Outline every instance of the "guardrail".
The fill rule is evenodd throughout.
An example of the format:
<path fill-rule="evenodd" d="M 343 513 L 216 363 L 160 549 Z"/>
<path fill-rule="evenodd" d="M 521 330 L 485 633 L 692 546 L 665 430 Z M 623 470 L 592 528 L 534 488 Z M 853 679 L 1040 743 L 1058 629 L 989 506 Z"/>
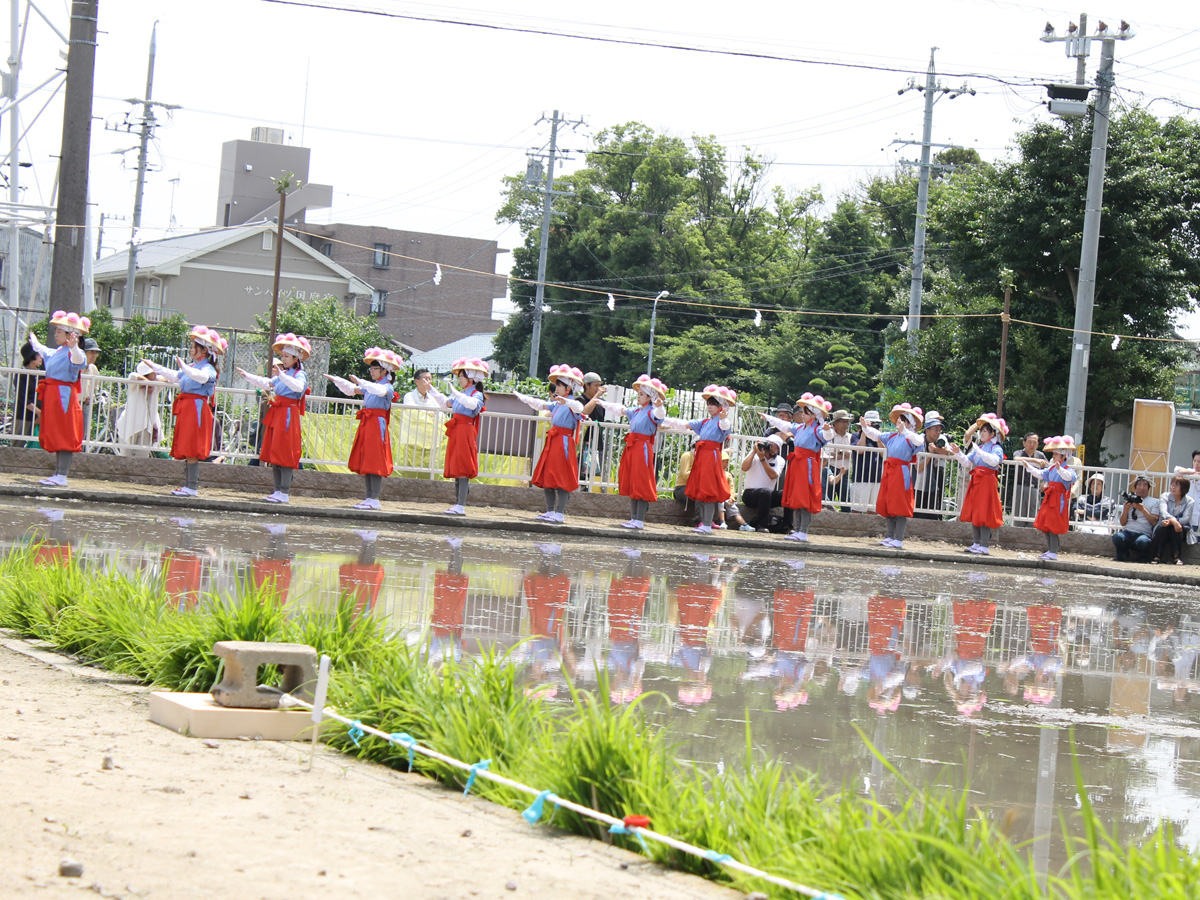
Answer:
<path fill-rule="evenodd" d="M 169 386 L 107 376 L 90 377 L 92 402 L 85 406 L 85 451 L 133 456 L 168 455 L 174 425 L 171 407 L 176 390 Z M 488 410 L 484 415 L 480 435 L 480 480 L 486 483 L 523 484 L 531 475 L 549 424 L 545 416 Z M 339 396 L 309 396 L 303 425 L 302 465 L 332 471 L 345 471 L 362 401 Z M 391 428 L 396 475 L 440 480 L 445 455 L 444 412 L 426 407 L 393 405 Z M 252 388 L 217 388 L 213 461 L 245 465 L 257 459 L 262 394 Z M 1142 472 L 1136 470 L 1086 466 L 1081 469 L 1072 528 L 1104 534 L 1116 530 L 1122 495 Z M 581 490 L 614 493 L 627 424 L 623 422 L 584 421 L 579 442 Z M 931 518 L 952 518 L 960 507 L 968 477 L 955 458 L 921 453 L 915 458 L 914 477 L 918 492 L 917 515 Z M 884 455 L 882 448 L 827 445 L 826 473 L 834 453 L 848 459 L 850 487 L 844 494 L 826 491 L 826 507 L 873 514 Z M 41 370 L 0 368 L 0 440 L 13 445 L 37 446 L 33 428 L 17 408 L 18 395 L 33 395 L 21 382 L 35 384 Z M 999 480 L 1007 524 L 1032 524 L 1039 500 L 1038 485 L 1017 461 L 1004 461 Z M 670 497 L 682 459 L 693 443 L 692 435 L 662 432 L 655 442 L 660 496 Z M 741 496 L 744 477 L 740 464 L 762 439 L 759 435 L 734 432 L 728 443 L 730 480 L 736 497 Z M 1166 492 L 1170 474 L 1150 473 L 1153 497 Z M 1099 494 L 1086 503 L 1087 485 L 1094 475 L 1104 476 Z"/>

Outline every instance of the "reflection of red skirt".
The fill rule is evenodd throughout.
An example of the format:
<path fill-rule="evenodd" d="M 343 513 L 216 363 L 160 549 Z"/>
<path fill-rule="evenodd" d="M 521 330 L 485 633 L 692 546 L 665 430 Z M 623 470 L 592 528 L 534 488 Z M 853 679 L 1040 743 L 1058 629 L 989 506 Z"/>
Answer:
<path fill-rule="evenodd" d="M 821 512 L 823 495 L 821 473 L 821 461 L 818 452 L 797 447 L 788 460 L 782 497 L 782 506 L 786 509 L 805 509 L 815 514 Z"/>
<path fill-rule="evenodd" d="M 460 633 L 464 625 L 465 608 L 469 584 L 468 576 L 443 570 L 436 573 L 434 577 L 434 599 L 431 626 L 434 635 L 441 637 L 453 637 Z"/>
<path fill-rule="evenodd" d="M 263 420 L 263 436 L 260 459 L 263 464 L 295 469 L 299 467 L 301 452 L 301 418 L 304 408 L 304 400 L 277 396 L 271 401 Z"/>
<path fill-rule="evenodd" d="M 699 440 L 695 445 L 693 465 L 685 489 L 685 495 L 695 501 L 705 503 L 724 502 L 730 498 L 731 491 L 721 458 L 722 442 Z"/>
<path fill-rule="evenodd" d="M 1000 500 L 997 474 L 996 470 L 977 465 L 972 471 L 959 519 L 979 527 L 1000 528 L 1003 524 L 1003 512 Z"/>
<path fill-rule="evenodd" d="M 653 449 L 654 436 L 630 432 L 625 436 L 625 447 L 621 457 L 618 474 L 619 495 L 651 502 L 657 501 L 657 486 L 655 474 L 655 457 Z"/>
<path fill-rule="evenodd" d="M 193 609 L 198 602 L 202 580 L 203 562 L 202 558 L 194 553 L 166 551 L 162 556 L 163 591 L 171 600 L 187 609 Z"/>
<path fill-rule="evenodd" d="M 464 477 L 474 478 L 478 476 L 478 435 L 479 429 L 478 418 L 455 413 L 446 424 L 445 429 L 448 439 L 443 475 L 448 479 Z"/>
<path fill-rule="evenodd" d="M 787 652 L 804 652 L 815 606 L 815 592 L 811 590 L 805 591 L 795 591 L 780 589 L 775 591 L 772 609 L 772 635 L 775 649 Z"/>
<path fill-rule="evenodd" d="M 175 424 L 171 452 L 172 458 L 206 460 L 211 454 L 212 438 L 214 421 L 210 397 L 192 393 L 180 393 L 176 398 L 173 405 Z"/>
<path fill-rule="evenodd" d="M 913 517 L 915 504 L 915 490 L 913 484 L 911 463 L 897 458 L 888 457 L 885 461 L 876 507 L 877 514 L 886 517 Z"/>
<path fill-rule="evenodd" d="M 641 621 L 651 586 L 651 579 L 643 575 L 612 579 L 607 596 L 607 607 L 609 626 L 609 640 L 613 642 L 638 641 Z"/>
<path fill-rule="evenodd" d="M 1034 653 L 1050 655 L 1058 652 L 1058 642 L 1063 614 L 1062 608 L 1057 606 L 1045 605 L 1041 606 L 1028 606 L 1026 612 L 1030 635 L 1030 643 Z"/>
<path fill-rule="evenodd" d="M 982 600 L 953 601 L 953 616 L 955 631 L 956 655 L 963 660 L 982 659 L 986 646 L 986 641 L 995 619 L 996 606 L 994 602 Z"/>
<path fill-rule="evenodd" d="M 256 588 L 260 590 L 272 590 L 282 604 L 287 602 L 292 574 L 290 559 L 282 559 L 260 558 L 252 561 L 251 567 L 252 581 Z"/>
<path fill-rule="evenodd" d="M 1060 535 L 1066 533 L 1069 528 L 1069 512 L 1070 504 L 1067 486 L 1059 482 L 1050 482 L 1046 490 L 1034 523 L 1036 529 L 1045 533 L 1051 533 Z"/>
<path fill-rule="evenodd" d="M 685 645 L 695 647 L 705 646 L 707 640 L 707 633 L 712 621 L 720 606 L 723 598 L 723 588 L 706 583 L 683 583 L 678 586 L 676 593 L 680 641 Z"/>
<path fill-rule="evenodd" d="M 576 429 L 554 426 L 549 429 L 543 449 L 533 474 L 532 485 L 543 488 L 573 491 L 578 490 L 578 465 L 576 449 Z"/>
<path fill-rule="evenodd" d="M 371 564 L 354 562 L 342 564 L 339 568 L 339 589 L 342 596 L 355 598 L 355 616 L 360 615 L 364 610 L 373 610 L 385 577 L 383 566 L 377 563 Z"/>
<path fill-rule="evenodd" d="M 569 605 L 571 581 L 567 575 L 554 575 L 543 573 L 533 573 L 525 577 L 523 584 L 525 600 L 528 609 L 530 635 L 537 637 L 561 637 L 565 615 Z"/>
<path fill-rule="evenodd" d="M 906 614 L 906 600 L 876 595 L 868 599 L 868 627 L 869 649 L 872 654 L 893 653 L 899 656 L 901 636 Z"/>
<path fill-rule="evenodd" d="M 386 477 L 392 473 L 393 463 L 390 436 L 390 410 L 367 408 L 360 409 L 357 415 L 359 423 L 348 461 L 348 469 L 361 475 L 376 475 Z"/>
<path fill-rule="evenodd" d="M 39 436 L 40 447 L 50 453 L 61 451 L 78 452 L 82 451 L 83 427 L 82 409 L 79 400 L 80 382 L 62 382 L 56 379 L 45 377 L 38 382 L 37 392 L 42 401 L 42 415 Z M 61 388 L 68 389 L 65 410 L 63 405 Z"/>

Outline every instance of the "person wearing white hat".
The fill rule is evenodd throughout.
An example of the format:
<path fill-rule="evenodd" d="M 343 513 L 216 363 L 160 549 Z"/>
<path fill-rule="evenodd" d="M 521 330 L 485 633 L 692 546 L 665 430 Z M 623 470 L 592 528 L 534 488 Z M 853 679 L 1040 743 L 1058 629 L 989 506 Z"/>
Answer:
<path fill-rule="evenodd" d="M 465 515 L 465 505 L 469 490 L 470 480 L 478 476 L 478 442 L 486 400 L 484 384 L 490 370 L 487 362 L 479 358 L 462 358 L 453 361 L 451 371 L 457 378 L 458 388 L 450 387 L 451 398 L 447 398 L 431 386 L 428 391 L 437 403 L 453 413 L 444 428 L 448 437 L 443 473 L 444 478 L 453 480 L 455 485 L 455 503 L 444 512 L 448 515 Z"/>
<path fill-rule="evenodd" d="M 781 477 L 786 464 L 782 454 L 784 443 L 784 434 L 772 433 L 752 447 L 740 464 L 744 474 L 742 499 L 747 508 L 754 511 L 743 530 L 754 530 L 765 532 L 769 530 L 771 509 L 782 504 L 782 486 Z"/>
<path fill-rule="evenodd" d="M 1194 534 L 1200 533 L 1200 448 L 1192 452 L 1191 457 L 1192 467 L 1188 468 L 1179 466 L 1175 467 L 1174 474 L 1182 476 L 1188 479 L 1190 483 L 1189 495 L 1193 500 L 1193 512 L 1190 524 L 1191 529 Z"/>
<path fill-rule="evenodd" d="M 788 460 L 781 502 L 785 509 L 794 510 L 793 530 L 786 539 L 803 542 L 807 541 L 813 515 L 821 511 L 823 501 L 822 448 L 833 436 L 833 431 L 825 422 L 825 417 L 832 409 L 832 404 L 819 395 L 806 392 L 795 404 L 795 421 L 790 424 L 783 420 L 760 413 L 767 422 L 781 433 L 791 435 L 795 448 Z"/>
<path fill-rule="evenodd" d="M 1114 508 L 1114 501 L 1104 495 L 1105 477 L 1102 473 L 1096 473 L 1087 478 L 1087 488 L 1075 502 L 1075 518 L 1080 521 L 1087 522 L 1106 523 L 1112 519 Z"/>
<path fill-rule="evenodd" d="M 514 392 L 515 396 L 532 409 L 550 412 L 550 428 L 546 436 L 542 451 L 534 470 L 531 483 L 544 489 L 547 510 L 537 516 L 538 520 L 554 524 L 562 524 L 565 520 L 565 510 L 571 494 L 579 485 L 578 476 L 577 439 L 579 423 L 595 406 L 598 398 L 594 398 L 585 404 L 574 398 L 583 388 L 583 373 L 576 367 L 563 364 L 551 367 L 548 379 L 554 387 L 554 397 L 548 401 Z"/>
<path fill-rule="evenodd" d="M 368 366 L 369 382 L 352 375 L 347 379 L 325 374 L 345 396 L 361 395 L 364 403 L 357 414 L 359 422 L 347 464 L 351 471 L 363 476 L 365 480 L 365 498 L 353 507 L 362 510 L 379 510 L 383 479 L 391 474 L 394 466 L 391 445 L 390 429 L 391 407 L 398 397 L 391 379 L 403 364 L 403 359 L 393 351 L 373 346 L 365 351 L 364 361 Z"/>
<path fill-rule="evenodd" d="M 172 408 L 175 419 L 172 441 L 171 457 L 185 462 L 184 485 L 171 491 L 176 496 L 197 496 L 200 472 L 199 462 L 211 456 L 214 424 L 214 398 L 219 375 L 218 358 L 226 352 L 228 344 L 217 332 L 200 324 L 190 331 L 189 363 L 176 356 L 178 370 L 173 370 L 145 358 L 142 362 L 162 381 L 177 386 L 179 391 Z"/>
<path fill-rule="evenodd" d="M 731 433 L 732 423 L 729 413 L 737 404 L 737 393 L 726 386 L 710 384 L 702 392 L 710 415 L 706 418 L 688 421 L 676 418 L 666 418 L 663 426 L 678 431 L 691 431 L 697 435 L 692 466 L 685 489 L 686 496 L 699 504 L 700 522 L 695 531 L 701 534 L 709 534 L 714 529 L 712 525 L 718 506 L 731 498 L 731 491 L 722 456 L 722 450 Z"/>
<path fill-rule="evenodd" d="M 923 452 L 918 455 L 916 477 L 916 509 L 935 510 L 931 512 L 914 512 L 914 518 L 940 520 L 943 501 L 946 464 L 945 457 L 951 456 L 947 440 L 943 437 L 944 419 L 938 411 L 927 411 L 924 420 L 924 441 Z"/>
<path fill-rule="evenodd" d="M 950 447 L 963 467 L 971 473 L 958 520 L 971 523 L 973 530 L 973 544 L 965 550 L 978 555 L 989 555 L 992 532 L 1003 525 L 1003 510 L 999 495 L 998 470 L 1006 455 L 1000 442 L 1008 433 L 1009 428 L 1005 420 L 992 413 L 986 413 L 968 428 L 964 435 L 965 453 L 954 445 Z M 972 446 L 972 440 L 978 433 L 978 441 Z"/>
<path fill-rule="evenodd" d="M 43 360 L 45 375 L 38 384 L 37 392 L 41 400 L 41 412 L 39 441 L 41 448 L 55 455 L 55 474 L 40 481 L 40 485 L 64 488 L 67 484 L 67 474 L 74 455 L 82 450 L 83 430 L 83 414 L 80 402 L 81 376 L 87 365 L 87 357 L 80 345 L 81 336 L 86 336 L 91 326 L 89 318 L 59 310 L 51 316 L 50 322 L 58 346 L 54 349 L 42 344 L 33 333 L 29 333 L 29 344 Z"/>
<path fill-rule="evenodd" d="M 923 410 L 908 403 L 895 404 L 889 416 L 896 430 L 889 432 L 883 432 L 871 426 L 864 417 L 860 422 L 863 434 L 868 438 L 882 441 L 886 450 L 884 469 L 875 511 L 885 518 L 887 534 L 879 545 L 895 549 L 902 549 L 905 530 L 915 508 L 915 492 L 912 474 L 912 464 L 918 449 L 924 446 L 923 426 Z"/>
<path fill-rule="evenodd" d="M 261 430 L 262 436 L 259 458 L 262 463 L 273 467 L 274 491 L 265 498 L 269 503 L 289 503 L 291 485 L 295 469 L 299 467 L 302 447 L 301 419 L 305 411 L 305 398 L 309 391 L 307 377 L 302 368 L 302 362 L 311 356 L 312 348 L 307 338 L 290 333 L 278 335 L 271 347 L 281 362 L 272 366 L 273 376 L 268 378 L 237 369 L 243 378 L 258 389 L 271 394 L 270 404 L 263 418 Z"/>
<path fill-rule="evenodd" d="M 1027 454 L 1021 458 L 1021 462 L 1033 477 L 1046 485 L 1044 497 L 1034 522 L 1034 527 L 1045 534 L 1047 541 L 1047 550 L 1039 557 L 1044 560 L 1057 560 L 1060 536 L 1069 530 L 1071 503 L 1070 495 L 1072 486 L 1078 475 L 1069 465 L 1069 460 L 1075 448 L 1074 438 L 1068 435 L 1047 437 L 1044 450 L 1051 453 L 1051 461 L 1035 460 Z"/>
<path fill-rule="evenodd" d="M 664 383 L 644 373 L 633 383 L 637 394 L 637 406 L 626 408 L 618 404 L 599 399 L 599 394 L 594 395 L 596 402 L 606 411 L 616 416 L 624 415 L 630 423 L 619 465 L 618 478 L 619 494 L 631 498 L 631 518 L 621 527 L 638 530 L 643 529 L 650 502 L 657 501 L 657 480 L 655 463 L 654 442 L 659 428 L 665 417 L 665 399 L 668 388 Z"/>

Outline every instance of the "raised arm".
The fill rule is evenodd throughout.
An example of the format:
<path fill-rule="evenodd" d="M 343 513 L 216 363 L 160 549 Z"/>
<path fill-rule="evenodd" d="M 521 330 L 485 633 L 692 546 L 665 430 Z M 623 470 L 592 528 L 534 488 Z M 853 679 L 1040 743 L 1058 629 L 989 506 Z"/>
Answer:
<path fill-rule="evenodd" d="M 29 343 L 38 355 L 42 356 L 44 361 L 46 356 L 52 354 L 54 350 L 41 343 L 35 334 L 31 331 L 29 334 Z"/>
<path fill-rule="evenodd" d="M 210 368 L 193 366 L 181 359 L 177 357 L 176 360 L 179 365 L 179 371 L 198 384 L 206 384 L 212 376 L 212 371 Z M 151 363 L 152 367 L 158 374 L 163 375 L 169 380 L 173 380 L 160 371 Z"/>
<path fill-rule="evenodd" d="M 263 376 L 251 373 L 241 368 L 236 369 L 242 377 L 249 383 L 256 388 L 263 391 L 271 391 L 272 387 L 271 380 Z"/>
<path fill-rule="evenodd" d="M 626 416 L 626 409 L 622 404 L 604 400 L 598 400 L 596 405 L 599 405 L 608 412 L 614 415 Z"/>
<path fill-rule="evenodd" d="M 379 397 L 390 395 L 394 393 L 394 388 L 390 382 L 375 382 L 359 379 L 356 382 L 358 389 L 364 393 Z"/>
<path fill-rule="evenodd" d="M 156 363 L 148 358 L 141 361 L 148 366 L 155 374 L 168 383 L 178 384 L 180 379 L 180 373 L 176 371 Z"/>
<path fill-rule="evenodd" d="M 758 413 L 769 425 L 777 430 L 790 436 L 794 436 L 794 424 L 762 412 Z"/>
<path fill-rule="evenodd" d="M 478 409 L 481 404 L 480 397 L 468 395 L 455 388 L 450 386 L 449 390 L 452 398 L 461 405 L 468 409 L 473 410 Z"/>
<path fill-rule="evenodd" d="M 306 380 L 302 377 L 291 376 L 285 372 L 281 371 L 276 374 L 282 384 L 293 391 L 304 391 L 307 386 Z"/>
<path fill-rule="evenodd" d="M 352 397 L 359 392 L 354 383 L 335 375 L 326 374 L 325 377 L 335 385 L 344 395 Z"/>
<path fill-rule="evenodd" d="M 523 403 L 530 408 L 536 411 L 541 411 L 549 408 L 547 401 L 520 393 L 514 390 L 514 395 Z"/>

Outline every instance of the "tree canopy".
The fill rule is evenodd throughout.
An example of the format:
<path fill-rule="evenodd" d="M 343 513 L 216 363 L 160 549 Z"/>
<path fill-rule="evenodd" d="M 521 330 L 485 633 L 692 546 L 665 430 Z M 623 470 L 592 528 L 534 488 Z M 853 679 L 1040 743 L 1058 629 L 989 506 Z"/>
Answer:
<path fill-rule="evenodd" d="M 330 339 L 329 373 L 337 375 L 362 374 L 365 350 L 373 346 L 392 347 L 392 340 L 379 329 L 377 321 L 373 316 L 361 316 L 343 306 L 336 296 L 327 296 L 317 301 L 292 300 L 277 312 L 277 333 L 290 332 L 308 337 L 321 337 Z M 257 315 L 256 320 L 257 327 L 265 333 L 269 327 L 269 315 Z"/>

